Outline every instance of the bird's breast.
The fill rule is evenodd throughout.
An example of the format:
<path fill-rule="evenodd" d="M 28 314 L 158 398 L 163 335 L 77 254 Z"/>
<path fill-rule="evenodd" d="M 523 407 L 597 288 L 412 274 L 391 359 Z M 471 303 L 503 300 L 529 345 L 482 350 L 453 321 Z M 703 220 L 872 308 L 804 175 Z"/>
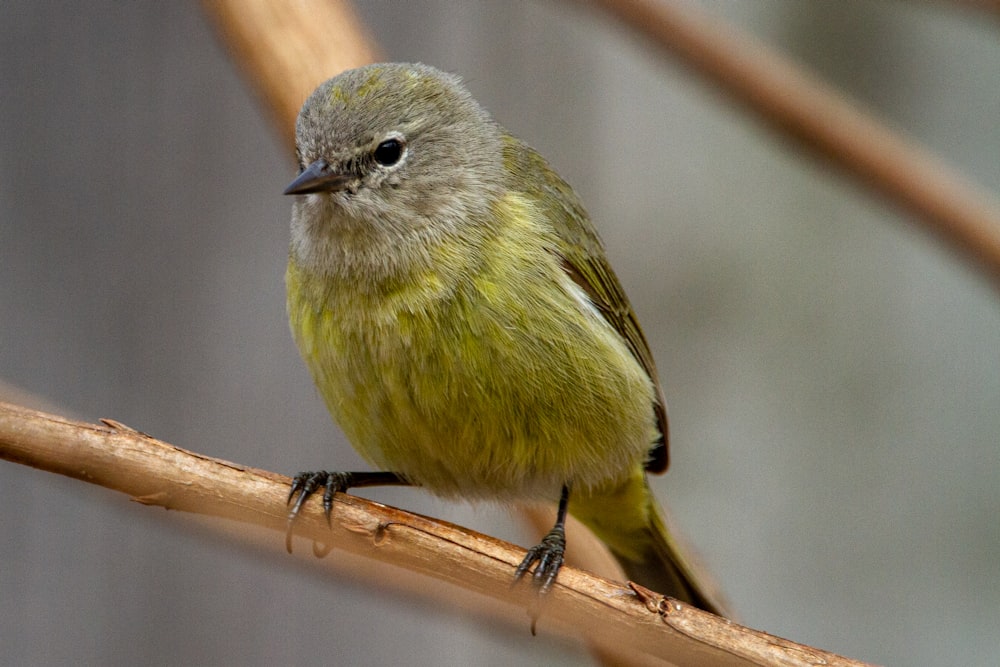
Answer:
<path fill-rule="evenodd" d="M 397 472 L 442 495 L 499 497 L 533 495 L 553 498 L 565 482 L 594 487 L 628 475 L 642 462 L 654 437 L 652 384 L 621 339 L 592 309 L 583 308 L 554 257 L 542 249 L 535 251 L 497 237 L 492 247 L 481 244 L 474 267 L 455 272 L 434 269 L 380 293 L 346 281 L 316 277 L 290 262 L 287 281 L 289 314 L 295 339 L 327 405 L 355 448 L 376 466 Z M 447 261 L 430 265 L 448 268 Z"/>

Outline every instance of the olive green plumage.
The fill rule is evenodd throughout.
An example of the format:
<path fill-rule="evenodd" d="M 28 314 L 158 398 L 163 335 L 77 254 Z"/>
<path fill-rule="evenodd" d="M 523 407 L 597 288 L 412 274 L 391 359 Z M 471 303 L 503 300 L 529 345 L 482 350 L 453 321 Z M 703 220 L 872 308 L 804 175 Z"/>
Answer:
<path fill-rule="evenodd" d="M 602 245 L 575 193 L 537 153 L 499 127 L 453 76 L 423 65 L 380 64 L 349 71 L 321 85 L 305 103 L 297 124 L 298 154 L 304 174 L 288 190 L 296 194 L 287 282 L 289 317 L 294 338 L 331 413 L 356 449 L 371 463 L 442 496 L 495 500 L 557 499 L 564 485 L 571 489 L 569 510 L 607 542 L 633 579 L 712 610 L 718 610 L 699 589 L 666 532 L 644 474 L 666 468 L 666 415 L 651 353 L 623 291 L 605 257 Z"/>

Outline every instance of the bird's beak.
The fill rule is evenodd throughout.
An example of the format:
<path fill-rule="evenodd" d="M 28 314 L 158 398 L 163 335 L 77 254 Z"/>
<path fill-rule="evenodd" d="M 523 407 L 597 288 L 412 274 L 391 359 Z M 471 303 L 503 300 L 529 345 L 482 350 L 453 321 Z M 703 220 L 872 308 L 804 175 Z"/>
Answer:
<path fill-rule="evenodd" d="M 282 194 L 289 195 L 301 195 L 325 191 L 336 191 L 342 189 L 353 177 L 352 175 L 338 172 L 324 160 L 320 159 L 312 163 L 287 186 Z"/>

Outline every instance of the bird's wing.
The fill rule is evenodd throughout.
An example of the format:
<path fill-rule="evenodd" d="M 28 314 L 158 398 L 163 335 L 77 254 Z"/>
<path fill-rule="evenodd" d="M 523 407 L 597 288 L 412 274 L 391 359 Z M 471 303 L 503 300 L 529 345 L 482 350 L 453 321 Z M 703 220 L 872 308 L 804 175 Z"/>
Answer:
<path fill-rule="evenodd" d="M 505 150 L 505 165 L 521 188 L 528 187 L 527 195 L 540 207 L 555 231 L 558 247 L 551 249 L 558 257 L 565 272 L 588 296 L 595 307 L 623 338 L 632 354 L 644 369 L 654 384 L 657 399 L 653 408 L 662 438 L 651 449 L 646 465 L 648 472 L 664 472 L 668 465 L 668 425 L 665 402 L 651 351 L 628 299 L 608 261 L 602 244 L 578 198 L 568 184 L 552 170 L 541 155 L 514 138 L 509 136 Z"/>

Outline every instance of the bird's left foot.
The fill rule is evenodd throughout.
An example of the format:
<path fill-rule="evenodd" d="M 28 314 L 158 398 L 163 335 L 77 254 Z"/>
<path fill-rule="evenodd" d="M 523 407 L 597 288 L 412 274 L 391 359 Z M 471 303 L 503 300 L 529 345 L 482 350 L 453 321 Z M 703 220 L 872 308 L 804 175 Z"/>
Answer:
<path fill-rule="evenodd" d="M 522 579 L 534 564 L 534 569 L 531 574 L 532 583 L 540 596 L 544 595 L 550 590 L 564 561 L 566 546 L 565 530 L 561 524 L 557 524 L 543 539 L 539 544 L 529 550 L 516 570 L 514 579 L 515 583 Z"/>
<path fill-rule="evenodd" d="M 538 594 L 543 597 L 551 588 L 564 561 L 566 548 L 565 521 L 567 512 L 570 489 L 568 483 L 562 487 L 555 525 L 539 544 L 529 550 L 515 572 L 514 583 L 520 581 L 533 565 L 532 582 Z M 531 628 L 534 635 L 534 621 Z"/>

